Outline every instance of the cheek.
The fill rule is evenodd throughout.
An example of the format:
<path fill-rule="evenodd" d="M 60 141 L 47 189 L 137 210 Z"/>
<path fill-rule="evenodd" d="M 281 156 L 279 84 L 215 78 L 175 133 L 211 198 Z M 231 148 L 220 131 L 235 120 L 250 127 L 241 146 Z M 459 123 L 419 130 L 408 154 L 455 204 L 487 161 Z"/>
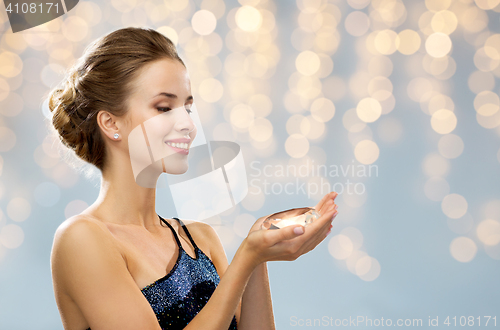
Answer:
<path fill-rule="evenodd" d="M 192 141 L 193 139 L 194 141 L 195 136 L 196 138 L 197 133 L 197 129 L 195 126 L 194 128 L 189 134 L 189 135 Z"/>

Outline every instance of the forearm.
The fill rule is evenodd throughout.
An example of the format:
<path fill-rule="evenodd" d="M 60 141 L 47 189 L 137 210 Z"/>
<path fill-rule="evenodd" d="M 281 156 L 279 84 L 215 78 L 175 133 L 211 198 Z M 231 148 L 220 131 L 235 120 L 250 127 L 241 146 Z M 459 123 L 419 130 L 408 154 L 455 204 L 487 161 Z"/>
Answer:
<path fill-rule="evenodd" d="M 249 264 L 246 257 L 238 250 L 235 255 L 231 263 L 226 270 L 219 283 L 208 302 L 202 309 L 191 321 L 184 329 L 189 330 L 196 330 L 200 329 L 209 330 L 215 330 L 228 329 L 249 279 L 255 267 Z"/>
<path fill-rule="evenodd" d="M 275 329 L 274 319 L 272 307 L 272 303 L 267 268 L 267 263 L 260 263 L 254 270 L 246 286 L 242 299 L 241 316 L 240 318 L 239 329 L 244 330 L 248 330 L 259 329 L 264 330 L 271 329 Z"/>

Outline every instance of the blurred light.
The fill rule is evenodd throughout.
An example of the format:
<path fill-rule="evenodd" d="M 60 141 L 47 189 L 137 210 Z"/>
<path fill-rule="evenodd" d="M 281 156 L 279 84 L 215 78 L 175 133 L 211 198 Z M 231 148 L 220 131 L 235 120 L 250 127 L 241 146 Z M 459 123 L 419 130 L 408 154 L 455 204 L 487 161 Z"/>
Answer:
<path fill-rule="evenodd" d="M 0 101 L 4 100 L 8 96 L 10 91 L 10 87 L 6 80 L 0 77 Z"/>
<path fill-rule="evenodd" d="M 498 112 L 500 108 L 500 100 L 499 96 L 495 93 L 490 91 L 483 91 L 476 96 L 474 100 L 474 107 L 478 113 L 484 116 L 491 116 Z"/>
<path fill-rule="evenodd" d="M 354 153 L 357 160 L 361 163 L 366 165 L 374 163 L 378 159 L 379 155 L 379 149 L 376 143 L 370 140 L 363 140 L 358 143 L 354 149 Z"/>
<path fill-rule="evenodd" d="M 429 80 L 422 77 L 419 77 L 412 79 L 408 85 L 407 90 L 408 95 L 410 99 L 416 102 L 421 102 L 425 97 L 430 92 L 434 90 L 432 83 Z"/>
<path fill-rule="evenodd" d="M 370 24 L 370 20 L 368 16 L 364 12 L 358 11 L 353 11 L 346 17 L 344 22 L 346 31 L 353 36 L 358 37 L 363 35 L 369 30 Z"/>
<path fill-rule="evenodd" d="M 488 10 L 493 9 L 499 5 L 500 4 L 500 0 L 475 0 L 476 5 L 480 8 L 484 10 Z"/>
<path fill-rule="evenodd" d="M 89 27 L 87 22 L 81 18 L 77 16 L 68 16 L 64 21 L 61 30 L 64 36 L 69 40 L 73 42 L 80 42 L 84 40 L 88 36 L 89 32 Z"/>
<path fill-rule="evenodd" d="M 323 16 L 321 12 L 312 13 L 300 12 L 297 19 L 299 27 L 307 31 L 313 32 L 317 32 L 322 27 L 323 23 Z"/>
<path fill-rule="evenodd" d="M 335 53 L 339 45 L 340 41 L 340 35 L 338 30 L 331 32 L 317 32 L 315 36 L 315 45 L 318 49 L 318 51 L 321 51 L 329 55 L 331 55 Z"/>
<path fill-rule="evenodd" d="M 452 111 L 454 111 L 454 107 L 455 107 L 453 100 L 448 96 L 443 94 L 436 94 L 435 96 L 431 97 L 428 103 L 427 103 L 425 107 L 423 102 L 421 105 L 422 109 L 426 114 L 432 115 L 437 111 L 442 109 L 446 109 Z"/>
<path fill-rule="evenodd" d="M 73 216 L 80 214 L 88 207 L 87 203 L 81 200 L 74 200 L 69 202 L 66 206 L 64 210 L 64 215 L 66 219 L 70 218 Z"/>
<path fill-rule="evenodd" d="M 291 134 L 287 139 L 285 143 L 285 149 L 288 155 L 294 158 L 300 158 L 304 156 L 308 153 L 309 149 L 309 142 L 306 137 L 300 134 Z"/>
<path fill-rule="evenodd" d="M 331 57 L 324 54 L 318 54 L 318 55 L 320 59 L 320 66 L 318 72 L 316 73 L 319 78 L 324 78 L 329 76 L 333 70 L 334 66 L 334 64 Z"/>
<path fill-rule="evenodd" d="M 102 12 L 99 5 L 91 1 L 81 1 L 75 9 L 75 14 L 85 20 L 90 26 L 94 26 L 101 22 L 102 16 Z M 55 20 L 51 22 L 55 22 Z"/>
<path fill-rule="evenodd" d="M 423 169 L 425 174 L 430 177 L 435 176 L 444 176 L 449 172 L 450 164 L 448 160 L 440 155 L 435 153 L 427 155 L 424 159 L 423 164 Z"/>
<path fill-rule="evenodd" d="M 500 241 L 500 224 L 498 221 L 491 219 L 487 219 L 479 223 L 476 230 L 477 235 L 480 240 L 486 245 L 492 246 L 497 245 Z"/>
<path fill-rule="evenodd" d="M 355 132 L 349 132 L 348 134 L 348 138 L 352 146 L 354 147 L 360 142 L 364 140 L 373 140 L 373 132 L 371 128 L 367 125 L 366 124 L 360 132 L 353 133 Z"/>
<path fill-rule="evenodd" d="M 443 198 L 441 205 L 442 210 L 444 214 L 450 218 L 454 219 L 458 219 L 466 214 L 468 208 L 468 204 L 465 198 L 458 194 L 449 194 Z"/>
<path fill-rule="evenodd" d="M 445 10 L 449 8 L 452 2 L 452 0 L 425 0 L 425 4 L 428 10 L 433 12 L 437 12 L 443 10 Z"/>
<path fill-rule="evenodd" d="M 292 32 L 291 36 L 291 40 L 293 47 L 297 50 L 302 51 L 307 50 L 313 48 L 314 42 L 315 33 L 309 31 L 305 31 L 305 30 L 301 28 L 297 28 Z"/>
<path fill-rule="evenodd" d="M 370 80 L 368 87 L 368 91 L 369 95 L 378 101 L 383 101 L 387 99 L 392 95 L 393 87 L 392 82 L 387 78 L 383 76 L 377 76 Z"/>
<path fill-rule="evenodd" d="M 465 262 L 463 263 L 470 262 L 476 255 L 477 251 L 477 247 L 473 240 L 467 237 L 458 237 L 453 240 L 450 245 L 450 252 L 453 258 L 460 262 Z"/>
<path fill-rule="evenodd" d="M 323 1 L 321 0 L 297 0 L 296 2 L 297 6 L 302 12 L 309 13 L 313 13 L 319 10 L 319 9 L 323 3 Z"/>
<path fill-rule="evenodd" d="M 455 114 L 451 111 L 447 109 L 441 109 L 433 113 L 431 119 L 431 126 L 437 133 L 442 134 L 447 134 L 451 132 L 456 128 L 457 120 Z"/>
<path fill-rule="evenodd" d="M 328 243 L 328 249 L 330 253 L 335 259 L 340 260 L 345 260 L 350 256 L 354 249 L 354 244 L 348 236 L 342 234 L 338 234 L 331 238 Z"/>
<path fill-rule="evenodd" d="M 50 207 L 55 205 L 59 201 L 61 193 L 58 186 L 51 182 L 43 182 L 36 187 L 34 191 L 34 197 L 38 204 L 45 207 Z"/>
<path fill-rule="evenodd" d="M 469 88 L 473 93 L 477 94 L 483 91 L 490 91 L 494 89 L 495 83 L 495 78 L 493 74 L 489 72 L 475 71 L 469 76 L 468 80 L 468 84 Z"/>
<path fill-rule="evenodd" d="M 14 117 L 16 116 L 23 110 L 24 104 L 23 98 L 18 94 L 14 92 L 9 92 L 11 93 L 8 93 L 7 97 L 1 101 L 0 102 L 0 114 L 4 115 L 6 117 Z M 1 151 L 1 146 L 0 149 Z"/>
<path fill-rule="evenodd" d="M 363 239 L 363 234 L 357 228 L 353 227 L 345 227 L 340 233 L 340 234 L 348 237 L 351 241 L 353 245 L 353 249 L 356 250 L 360 249 L 363 243 L 364 237 Z"/>
<path fill-rule="evenodd" d="M 362 194 L 353 193 L 352 190 L 349 194 L 349 191 L 343 191 L 341 195 L 342 197 L 342 201 L 347 205 L 352 208 L 357 208 L 363 206 L 367 200 L 367 196 L 368 196 L 366 193 Z"/>
<path fill-rule="evenodd" d="M 238 27 L 243 30 L 249 32 L 255 31 L 259 29 L 262 24 L 262 16 L 260 12 L 255 8 L 251 6 L 245 6 L 240 7 L 237 11 L 235 15 L 235 20 Z"/>
<path fill-rule="evenodd" d="M 253 53 L 245 58 L 244 63 L 244 69 L 246 74 L 253 77 L 260 78 L 264 76 L 267 72 L 270 66 L 268 60 L 264 55 L 257 53 Z"/>
<path fill-rule="evenodd" d="M 380 116 L 382 112 L 382 108 L 380 104 L 376 99 L 372 98 L 364 98 L 357 104 L 356 112 L 359 118 L 363 121 L 369 123 L 376 121 Z"/>
<path fill-rule="evenodd" d="M 379 56 L 375 56 L 370 59 L 368 67 L 368 70 L 371 76 L 381 76 L 388 77 L 392 74 L 393 68 L 393 64 L 390 58 L 386 56 L 380 55 Z"/>
<path fill-rule="evenodd" d="M 326 98 L 319 98 L 315 100 L 311 105 L 310 110 L 312 117 L 316 120 L 320 122 L 327 122 L 333 118 L 335 114 L 335 107 L 334 103 L 330 100 Z"/>
<path fill-rule="evenodd" d="M 347 91 L 346 85 L 343 79 L 339 77 L 335 76 L 331 76 L 323 80 L 322 89 L 324 96 L 334 101 L 338 101 L 344 97 Z"/>
<path fill-rule="evenodd" d="M 198 92 L 201 98 L 205 101 L 211 103 L 217 102 L 222 97 L 224 90 L 222 83 L 218 80 L 214 78 L 205 79 L 200 83 Z"/>
<path fill-rule="evenodd" d="M 445 56 L 451 51 L 452 44 L 451 40 L 448 35 L 438 32 L 434 33 L 427 37 L 425 45 L 426 50 L 429 55 L 433 57 L 438 58 Z"/>
<path fill-rule="evenodd" d="M 157 27 L 156 31 L 162 34 L 168 38 L 177 46 L 179 39 L 179 37 L 176 31 L 172 27 L 166 26 L 162 26 L 158 28 Z"/>
<path fill-rule="evenodd" d="M 476 114 L 476 117 L 478 124 L 485 128 L 490 129 L 497 127 L 500 125 L 500 111 L 496 111 L 493 115 L 489 116 L 484 116 L 479 113 Z"/>
<path fill-rule="evenodd" d="M 421 43 L 421 38 L 417 32 L 410 29 L 407 29 L 400 32 L 397 36 L 395 40 L 395 46 L 400 53 L 407 55 L 413 54 L 419 50 Z"/>
<path fill-rule="evenodd" d="M 464 144 L 462 140 L 458 135 L 452 134 L 448 134 L 441 137 L 438 144 L 438 149 L 440 154 L 445 158 L 452 159 L 456 158 L 461 155 L 464 149 Z"/>
<path fill-rule="evenodd" d="M 488 24 L 488 17 L 486 13 L 482 10 L 475 6 L 471 6 L 459 15 L 459 20 L 462 25 L 467 32 L 474 33 L 480 32 L 486 28 Z"/>
<path fill-rule="evenodd" d="M 356 274 L 363 280 L 368 282 L 374 280 L 379 277 L 381 269 L 380 264 L 377 259 L 372 257 L 366 256 L 359 259 L 356 263 Z"/>
<path fill-rule="evenodd" d="M 249 189 L 247 196 L 243 199 L 242 204 L 242 205 L 246 210 L 251 211 L 256 211 L 260 210 L 263 206 L 265 202 L 265 198 L 263 193 L 261 189 L 259 194 L 259 191 L 256 187 L 250 186 Z"/>
<path fill-rule="evenodd" d="M 403 133 L 403 126 L 399 120 L 391 117 L 387 117 L 379 120 L 377 128 L 377 133 L 381 140 L 387 143 L 395 143 L 401 140 Z"/>
<path fill-rule="evenodd" d="M 485 41 L 484 46 L 484 51 L 486 55 L 492 59 L 496 60 L 500 60 L 500 34 L 492 34 L 494 35 L 489 36 L 487 40 Z"/>
<path fill-rule="evenodd" d="M 16 54 L 8 51 L 4 51 L 0 53 L 0 75 L 9 78 L 14 77 L 18 75 L 22 72 L 23 66 L 23 62 L 21 58 Z"/>
<path fill-rule="evenodd" d="M 356 274 L 356 265 L 357 261 L 366 256 L 367 256 L 367 253 L 363 251 L 359 250 L 354 250 L 346 260 L 345 258 L 347 268 L 351 273 Z"/>
<path fill-rule="evenodd" d="M 18 247 L 23 243 L 24 239 L 24 233 L 21 227 L 15 224 L 8 224 L 0 229 L 0 243 L 4 245 L 5 247 L 10 249 L 14 249 Z"/>
<path fill-rule="evenodd" d="M 306 126 L 308 131 L 307 133 L 301 133 L 304 135 L 309 139 L 312 140 L 320 139 L 323 135 L 325 131 L 325 124 L 322 122 L 316 120 L 311 116 L 307 116 L 304 121 L 302 121 L 301 125 L 301 129 L 303 128 L 302 127 Z"/>
<path fill-rule="evenodd" d="M 207 10 L 202 9 L 193 14 L 191 21 L 192 27 L 195 32 L 201 35 L 208 35 L 212 33 L 215 29 L 217 24 L 217 19 L 213 13 Z"/>
<path fill-rule="evenodd" d="M 261 142 L 266 141 L 271 138 L 273 131 L 273 127 L 271 122 L 265 118 L 260 117 L 262 118 L 257 118 L 251 123 L 249 127 L 249 131 L 250 137 L 256 141 L 257 141 Z"/>
<path fill-rule="evenodd" d="M 307 50 L 300 53 L 297 57 L 295 63 L 298 72 L 304 75 L 309 76 L 315 74 L 319 70 L 320 66 L 320 61 L 319 57 L 316 53 Z"/>
<path fill-rule="evenodd" d="M 370 0 L 347 0 L 348 3 L 352 8 L 357 9 L 362 9 L 369 5 L 370 4 Z"/>
<path fill-rule="evenodd" d="M 31 212 L 31 206 L 29 202 L 25 199 L 21 197 L 17 197 L 10 200 L 7 206 L 6 211 L 8 215 L 13 221 L 20 222 L 25 221 L 29 216 Z"/>
<path fill-rule="evenodd" d="M 496 55 L 495 58 L 489 57 L 484 48 L 479 48 L 476 52 L 473 59 L 475 66 L 481 71 L 488 72 L 493 70 L 499 66 L 500 62 L 500 58 Z"/>
<path fill-rule="evenodd" d="M 348 110 L 344 113 L 342 120 L 344 127 L 350 132 L 356 133 L 361 131 L 366 127 L 366 123 L 360 120 L 356 112 L 356 109 L 353 108 Z"/>
<path fill-rule="evenodd" d="M 445 196 L 449 194 L 450 188 L 448 183 L 445 179 L 435 176 L 428 179 L 425 184 L 424 190 L 426 197 L 433 201 L 442 201 Z"/>
<path fill-rule="evenodd" d="M 396 42 L 397 37 L 397 33 L 389 29 L 378 31 L 373 41 L 375 49 L 381 54 L 389 55 L 395 52 L 397 47 Z"/>
<path fill-rule="evenodd" d="M 4 33 L 1 39 L 3 39 L 6 45 L 19 54 L 23 53 L 28 46 L 28 45 L 25 39 L 19 36 L 19 34 L 9 33 Z"/>
<path fill-rule="evenodd" d="M 9 128 L 0 126 L 0 152 L 5 152 L 10 150 L 15 146 L 16 142 L 16 136 L 14 132 Z"/>
<path fill-rule="evenodd" d="M 431 22 L 431 26 L 434 32 L 440 32 L 449 35 L 456 30 L 458 24 L 458 20 L 456 16 L 453 12 L 447 10 L 443 10 L 438 12 L 433 15 Z"/>
<path fill-rule="evenodd" d="M 290 116 L 286 123 L 286 128 L 287 132 L 289 135 L 296 134 L 301 134 L 305 131 L 307 133 L 309 132 L 306 129 L 305 125 L 310 125 L 308 121 L 306 119 L 305 121 L 305 116 L 299 114 L 295 114 L 295 115 Z M 305 122 L 304 124 L 302 123 Z"/>
<path fill-rule="evenodd" d="M 273 104 L 271 100 L 268 95 L 262 94 L 255 94 L 250 97 L 248 101 L 248 105 L 251 106 L 254 111 L 256 116 L 260 117 L 264 117 L 268 116 L 271 112 L 272 110 Z"/>
<path fill-rule="evenodd" d="M 237 128 L 242 129 L 247 129 L 252 121 L 254 120 L 255 115 L 251 107 L 247 105 L 243 104 L 238 104 L 231 109 L 230 116 L 230 120 L 231 124 Z"/>
<path fill-rule="evenodd" d="M 474 226 L 474 220 L 470 214 L 466 213 L 465 215 L 457 219 L 448 218 L 447 221 L 448 226 L 453 232 L 457 234 L 462 235 L 466 234 L 470 232 Z"/>

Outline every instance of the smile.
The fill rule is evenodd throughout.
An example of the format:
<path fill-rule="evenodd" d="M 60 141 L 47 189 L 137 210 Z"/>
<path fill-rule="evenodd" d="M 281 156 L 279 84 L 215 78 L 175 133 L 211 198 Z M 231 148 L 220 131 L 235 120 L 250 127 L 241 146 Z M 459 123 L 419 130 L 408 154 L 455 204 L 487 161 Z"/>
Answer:
<path fill-rule="evenodd" d="M 189 145 L 187 144 L 189 143 L 180 143 L 166 142 L 167 145 L 180 149 L 182 149 L 187 150 Z"/>

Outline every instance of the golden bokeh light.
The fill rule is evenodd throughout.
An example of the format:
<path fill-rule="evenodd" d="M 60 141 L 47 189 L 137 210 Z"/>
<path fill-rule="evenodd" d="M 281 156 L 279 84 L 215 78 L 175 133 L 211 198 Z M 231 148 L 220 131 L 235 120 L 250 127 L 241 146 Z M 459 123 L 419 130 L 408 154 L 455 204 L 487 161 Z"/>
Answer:
<path fill-rule="evenodd" d="M 484 45 L 484 50 L 486 55 L 492 59 L 496 60 L 500 60 L 500 34 L 494 34 L 490 36 L 489 36 L 485 42 Z"/>
<path fill-rule="evenodd" d="M 483 30 L 487 27 L 489 21 L 488 16 L 484 11 L 475 6 L 470 6 L 459 15 L 459 22 L 467 32 L 474 33 L 479 32 Z"/>
<path fill-rule="evenodd" d="M 305 116 L 299 114 L 295 114 L 288 118 L 287 122 L 286 123 L 286 128 L 287 132 L 289 135 L 298 134 L 302 134 L 305 130 L 307 135 L 308 131 L 307 129 L 306 131 L 306 124 L 302 123 L 305 122 L 310 126 L 309 121 L 305 120 Z"/>
<path fill-rule="evenodd" d="M 422 165 L 425 174 L 430 177 L 437 176 L 444 176 L 449 173 L 450 166 L 450 162 L 445 158 L 440 155 L 435 153 L 431 153 L 424 158 Z"/>
<path fill-rule="evenodd" d="M 361 140 L 356 146 L 354 150 L 355 158 L 361 163 L 366 165 L 374 163 L 378 158 L 380 153 L 379 148 L 375 142 L 370 140 Z"/>
<path fill-rule="evenodd" d="M 238 104 L 231 109 L 230 116 L 230 121 L 232 125 L 236 128 L 241 130 L 245 130 L 249 128 L 250 123 L 254 120 L 255 116 L 253 109 L 249 106 L 245 104 Z"/>
<path fill-rule="evenodd" d="M 380 102 L 385 100 L 389 98 L 392 94 L 393 88 L 392 82 L 387 78 L 383 76 L 377 76 L 370 80 L 368 87 L 368 92 L 370 96 Z"/>
<path fill-rule="evenodd" d="M 342 234 L 338 234 L 331 238 L 328 243 L 328 248 L 329 252 L 335 259 L 340 260 L 344 260 L 348 258 L 352 253 L 354 249 L 354 244 L 348 236 Z"/>
<path fill-rule="evenodd" d="M 11 199 L 7 205 L 6 212 L 10 219 L 17 222 L 23 222 L 28 218 L 31 213 L 31 206 L 29 202 L 24 198 L 20 197 L 16 197 Z"/>
<path fill-rule="evenodd" d="M 347 3 L 354 9 L 362 9 L 366 7 L 370 4 L 371 1 L 369 0 L 347 0 Z"/>
<path fill-rule="evenodd" d="M 335 113 L 335 107 L 334 103 L 330 100 L 326 98 L 319 98 L 314 100 L 310 107 L 310 111 L 313 118 L 318 121 L 323 123 L 330 121 L 334 117 Z"/>
<path fill-rule="evenodd" d="M 461 155 L 464 149 L 464 144 L 462 139 L 458 135 L 452 134 L 446 134 L 448 135 L 443 135 L 440 139 L 438 143 L 438 149 L 440 154 L 445 158 L 452 159 L 456 158 Z"/>
<path fill-rule="evenodd" d="M 0 78 L 0 101 L 3 101 L 9 94 L 10 90 L 10 86 L 6 80 L 1 77 Z"/>
<path fill-rule="evenodd" d="M 456 127 L 457 123 L 457 119 L 454 113 L 447 109 L 440 109 L 433 113 L 431 119 L 431 125 L 434 130 L 435 131 L 440 134 L 447 134 L 453 131 Z"/>
<path fill-rule="evenodd" d="M 467 237 L 462 236 L 456 238 L 451 242 L 450 247 L 450 252 L 453 258 L 454 258 L 458 261 L 464 263 L 472 261 L 476 255 L 477 251 L 477 247 L 473 240 Z"/>
<path fill-rule="evenodd" d="M 300 158 L 304 156 L 308 153 L 309 149 L 309 143 L 308 139 L 304 136 L 300 134 L 291 134 L 287 139 L 285 143 L 285 149 L 288 155 L 294 158 Z"/>
<path fill-rule="evenodd" d="M 454 219 L 458 219 L 466 214 L 468 208 L 468 204 L 465 198 L 461 195 L 454 193 L 448 195 L 443 198 L 441 205 L 442 210 L 444 214 L 450 218 Z"/>
<path fill-rule="evenodd" d="M 413 78 L 408 85 L 407 90 L 408 95 L 412 101 L 419 102 L 424 101 L 431 96 L 431 93 L 435 91 L 434 85 L 428 79 L 421 77 Z"/>
<path fill-rule="evenodd" d="M 318 11 L 323 4 L 323 0 L 297 0 L 296 3 L 300 11 L 307 13 L 314 13 Z"/>
<path fill-rule="evenodd" d="M 445 56 L 451 51 L 452 45 L 452 41 L 448 35 L 440 32 L 436 32 L 427 37 L 425 44 L 425 48 L 428 54 L 433 57 L 438 58 Z"/>
<path fill-rule="evenodd" d="M 0 75 L 5 77 L 10 78 L 14 77 L 20 74 L 23 68 L 23 62 L 19 56 L 15 53 L 8 51 L 4 51 L 0 53 Z"/>
<path fill-rule="evenodd" d="M 474 107 L 478 114 L 485 116 L 491 116 L 497 113 L 500 108 L 500 100 L 499 95 L 495 93 L 490 91 L 485 91 L 480 93 L 475 97 L 474 102 Z"/>
<path fill-rule="evenodd" d="M 271 138 L 273 131 L 273 126 L 271 122 L 265 118 L 259 117 L 261 118 L 257 118 L 250 124 L 249 129 L 249 134 L 252 139 L 256 141 L 263 142 Z"/>
<path fill-rule="evenodd" d="M 489 10 L 493 9 L 499 5 L 500 4 L 500 0 L 474 0 L 475 4 L 480 8 L 484 10 Z"/>
<path fill-rule="evenodd" d="M 340 234 L 348 237 L 351 241 L 353 245 L 353 249 L 356 250 L 360 249 L 362 247 L 364 238 L 363 235 L 359 229 L 355 227 L 347 227 L 343 229 L 342 229 L 340 233 Z"/>
<path fill-rule="evenodd" d="M 215 29 L 217 24 L 217 19 L 214 14 L 210 11 L 202 9 L 193 14 L 191 21 L 192 27 L 195 32 L 201 35 L 208 35 L 212 33 Z"/>
<path fill-rule="evenodd" d="M 359 37 L 365 34 L 369 30 L 370 26 L 370 20 L 368 16 L 364 12 L 358 11 L 353 11 L 346 17 L 344 23 L 346 31 L 353 36 Z"/>
<path fill-rule="evenodd" d="M 224 87 L 220 81 L 214 78 L 207 78 L 200 83 L 198 91 L 200 96 L 203 100 L 207 102 L 212 103 L 216 102 L 221 99 L 224 91 Z"/>
<path fill-rule="evenodd" d="M 235 16 L 235 20 L 237 25 L 241 30 L 249 32 L 257 31 L 261 27 L 263 19 L 261 14 L 258 9 L 252 6 L 245 5 L 237 9 Z"/>
<path fill-rule="evenodd" d="M 478 237 L 485 245 L 492 246 L 496 245 L 500 243 L 500 223 L 496 220 L 491 219 L 487 219 L 480 222 L 477 227 L 476 232 Z"/>
<path fill-rule="evenodd" d="M 7 224 L 0 229 L 0 243 L 7 248 L 14 249 L 18 247 L 23 243 L 25 235 L 23 229 L 19 226 L 15 224 Z"/>
<path fill-rule="evenodd" d="M 264 117 L 268 116 L 271 112 L 273 107 L 273 104 L 269 96 L 268 96 L 264 94 L 255 94 L 250 97 L 248 101 L 248 105 L 250 105 L 254 111 L 256 116 L 260 117 Z"/>
<path fill-rule="evenodd" d="M 476 52 L 474 56 L 474 63 L 477 68 L 481 71 L 487 72 L 491 71 L 495 69 L 499 66 L 500 62 L 500 58 L 497 58 L 497 56 L 493 57 L 493 58 L 489 56 L 486 52 L 485 48 L 481 48 L 476 51 Z"/>
<path fill-rule="evenodd" d="M 391 60 L 388 56 L 378 55 L 380 56 L 373 56 L 370 60 L 368 66 L 368 70 L 371 76 L 381 76 L 388 77 L 392 74 L 393 68 L 393 64 Z"/>
<path fill-rule="evenodd" d="M 315 74 L 319 70 L 320 66 L 320 60 L 319 56 L 315 53 L 307 50 L 300 53 L 297 57 L 295 63 L 297 71 L 304 75 L 309 76 Z"/>
<path fill-rule="evenodd" d="M 342 122 L 345 128 L 350 132 L 356 133 L 361 131 L 366 127 L 366 123 L 360 120 L 356 112 L 356 108 L 354 108 L 347 110 L 344 114 L 342 120 Z"/>
<path fill-rule="evenodd" d="M 431 21 L 431 27 L 434 32 L 440 32 L 449 35 L 455 31 L 458 25 L 458 20 L 455 14 L 451 11 L 446 10 L 442 10 L 434 14 Z"/>
<path fill-rule="evenodd" d="M 332 72 L 334 67 L 334 63 L 331 57 L 324 54 L 318 54 L 318 55 L 320 59 L 320 66 L 318 72 L 316 73 L 319 78 L 325 78 L 329 76 Z"/>
<path fill-rule="evenodd" d="M 15 132 L 9 128 L 4 126 L 0 126 L 0 152 L 5 152 L 10 150 L 15 146 L 17 138 Z"/>
<path fill-rule="evenodd" d="M 80 42 L 87 38 L 89 34 L 89 26 L 87 22 L 81 18 L 77 16 L 69 16 L 64 20 L 63 25 L 61 29 L 63 34 L 65 38 L 73 42 Z"/>
<path fill-rule="evenodd" d="M 308 132 L 307 133 L 303 133 L 308 139 L 312 140 L 316 140 L 321 139 L 324 135 L 326 127 L 324 123 L 320 121 L 315 120 L 312 116 L 307 116 L 303 122 L 301 124 L 301 130 L 304 126 L 307 127 Z"/>
<path fill-rule="evenodd" d="M 168 38 L 176 45 L 178 44 L 179 38 L 178 34 L 176 31 L 176 30 L 169 26 L 162 26 L 158 28 L 157 27 L 157 31 L 162 34 L 166 36 Z"/>
<path fill-rule="evenodd" d="M 382 108 L 380 102 L 373 98 L 365 98 L 360 100 L 356 108 L 356 112 L 359 118 L 363 121 L 369 123 L 376 121 L 380 117 L 382 113 Z"/>
<path fill-rule="evenodd" d="M 259 53 L 253 53 L 245 58 L 243 66 L 244 68 L 244 72 L 249 76 L 257 78 L 261 78 L 265 76 L 268 71 L 270 64 L 268 61 L 267 57 Z"/>
<path fill-rule="evenodd" d="M 369 256 L 365 256 L 361 258 L 356 262 L 355 270 L 357 275 L 363 280 L 369 282 L 374 280 L 379 277 L 381 270 L 380 264 L 377 259 Z"/>
<path fill-rule="evenodd" d="M 421 45 L 421 39 L 419 35 L 416 31 L 410 29 L 406 29 L 398 33 L 398 34 L 395 40 L 395 46 L 397 50 L 401 53 L 405 55 L 409 55 L 413 54 L 418 51 Z"/>
<path fill-rule="evenodd" d="M 425 4 L 428 10 L 434 12 L 436 12 L 448 9 L 450 6 L 452 2 L 452 0 L 425 0 Z"/>
<path fill-rule="evenodd" d="M 460 218 L 456 219 L 448 218 L 447 220 L 447 224 L 450 230 L 455 233 L 460 235 L 464 235 L 470 233 L 472 230 L 474 226 L 474 220 L 470 214 L 466 213 L 465 215 Z"/>
<path fill-rule="evenodd" d="M 422 103 L 422 109 L 425 113 L 429 115 L 433 115 L 436 111 L 443 109 L 448 109 L 446 110 L 454 111 L 455 107 L 455 105 L 453 101 L 449 96 L 442 94 L 436 94 L 431 98 L 427 104 Z"/>
<path fill-rule="evenodd" d="M 394 53 L 397 48 L 396 41 L 398 34 L 394 31 L 389 29 L 385 29 L 377 32 L 373 40 L 375 49 L 379 53 L 385 55 L 389 55 Z"/>

